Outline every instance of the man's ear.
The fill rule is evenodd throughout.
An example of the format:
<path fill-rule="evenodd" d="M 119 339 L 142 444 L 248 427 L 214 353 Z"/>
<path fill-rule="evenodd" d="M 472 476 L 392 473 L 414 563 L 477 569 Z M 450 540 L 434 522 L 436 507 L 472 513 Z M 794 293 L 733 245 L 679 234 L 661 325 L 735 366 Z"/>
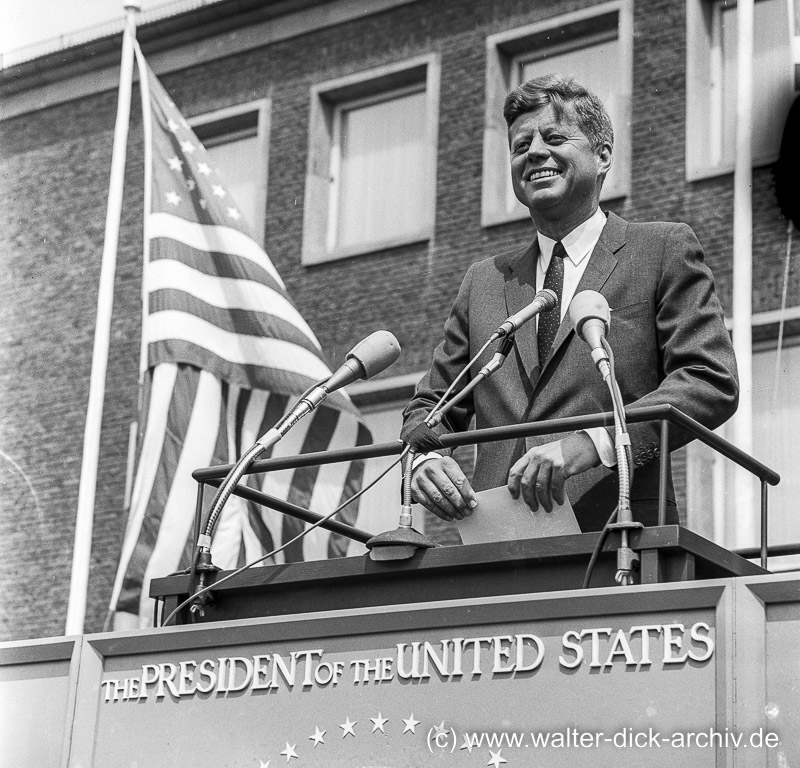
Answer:
<path fill-rule="evenodd" d="M 611 144 L 605 141 L 595 152 L 598 164 L 598 174 L 605 178 L 611 168 L 613 160 L 613 150 Z"/>

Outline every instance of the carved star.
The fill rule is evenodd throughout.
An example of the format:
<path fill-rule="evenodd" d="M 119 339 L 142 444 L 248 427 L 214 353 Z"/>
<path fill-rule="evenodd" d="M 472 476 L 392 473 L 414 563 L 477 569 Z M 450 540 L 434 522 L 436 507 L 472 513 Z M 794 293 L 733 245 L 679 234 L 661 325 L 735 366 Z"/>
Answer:
<path fill-rule="evenodd" d="M 501 749 L 496 754 L 490 750 L 490 759 L 487 763 L 487 765 L 492 765 L 496 768 L 499 768 L 500 764 L 504 764 L 509 762 L 501 756 Z"/>
<path fill-rule="evenodd" d="M 281 755 L 285 755 L 287 759 L 287 764 L 291 759 L 293 757 L 299 759 L 297 754 L 295 750 L 296 745 L 291 745 L 286 741 L 286 748 L 280 752 Z"/>
<path fill-rule="evenodd" d="M 403 719 L 404 726 L 403 733 L 404 734 L 409 731 L 415 733 L 415 727 L 421 723 L 415 719 L 413 713 L 412 713 L 408 719 Z"/>
<path fill-rule="evenodd" d="M 383 718 L 380 710 L 376 718 L 370 718 L 373 724 L 372 732 L 379 730 L 383 733 L 385 733 L 384 726 L 387 721 L 388 723 L 388 718 Z"/>
<path fill-rule="evenodd" d="M 463 744 L 458 748 L 461 750 L 467 749 L 469 755 L 472 753 L 473 746 L 468 736 L 465 733 L 464 740 Z"/>
<path fill-rule="evenodd" d="M 264 761 L 261 761 L 260 759 L 260 768 L 269 768 L 271 760 Z"/>
<path fill-rule="evenodd" d="M 314 741 L 314 745 L 315 747 L 322 743 L 324 744 L 324 736 L 327 731 L 321 731 L 318 726 L 315 729 L 315 734 L 307 738 Z"/>
<path fill-rule="evenodd" d="M 447 735 L 448 730 L 445 725 L 443 720 L 439 726 L 434 725 L 435 734 L 436 736 L 443 735 Z"/>
<path fill-rule="evenodd" d="M 348 733 L 355 736 L 354 727 L 357 723 L 357 721 L 350 721 L 349 716 L 348 716 L 345 723 L 338 726 L 343 729 L 343 733 L 342 738 L 345 738 Z"/>

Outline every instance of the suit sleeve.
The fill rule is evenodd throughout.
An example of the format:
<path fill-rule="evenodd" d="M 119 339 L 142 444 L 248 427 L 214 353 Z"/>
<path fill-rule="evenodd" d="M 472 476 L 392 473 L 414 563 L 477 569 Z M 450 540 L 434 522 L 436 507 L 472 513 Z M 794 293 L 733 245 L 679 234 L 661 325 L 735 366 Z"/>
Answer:
<path fill-rule="evenodd" d="M 739 390 L 735 358 L 730 336 L 725 326 L 723 312 L 715 290 L 713 276 L 704 262 L 703 251 L 695 235 L 687 225 L 671 226 L 662 240 L 662 250 L 655 299 L 656 334 L 660 360 L 659 384 L 657 389 L 630 403 L 631 408 L 667 403 L 673 405 L 709 429 L 714 429 L 726 421 L 736 410 Z M 658 426 L 653 423 L 629 424 L 635 464 L 642 465 L 658 456 L 659 436 Z M 691 440 L 692 436 L 673 426 L 670 430 L 670 450 L 675 450 Z"/>
<path fill-rule="evenodd" d="M 414 396 L 404 410 L 401 439 L 425 419 L 451 384 L 470 361 L 469 306 L 475 266 L 473 264 L 466 274 L 444 327 L 444 338 L 434 351 L 431 367 L 417 385 Z M 441 423 L 434 430 L 438 435 L 466 431 L 474 411 L 473 398 L 469 395 L 447 413 Z M 465 375 L 455 391 L 468 382 L 469 377 Z"/>

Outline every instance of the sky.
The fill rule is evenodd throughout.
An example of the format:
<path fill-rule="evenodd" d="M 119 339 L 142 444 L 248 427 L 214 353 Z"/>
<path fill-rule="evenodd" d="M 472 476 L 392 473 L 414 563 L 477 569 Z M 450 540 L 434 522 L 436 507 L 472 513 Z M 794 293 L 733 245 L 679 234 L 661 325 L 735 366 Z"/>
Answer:
<path fill-rule="evenodd" d="M 63 34 L 73 33 L 100 24 L 122 20 L 126 14 L 121 0 L 0 0 L 0 53 L 4 53 L 57 37 Z M 174 0 L 141 0 L 142 11 L 146 12 L 159 7 L 173 4 Z"/>

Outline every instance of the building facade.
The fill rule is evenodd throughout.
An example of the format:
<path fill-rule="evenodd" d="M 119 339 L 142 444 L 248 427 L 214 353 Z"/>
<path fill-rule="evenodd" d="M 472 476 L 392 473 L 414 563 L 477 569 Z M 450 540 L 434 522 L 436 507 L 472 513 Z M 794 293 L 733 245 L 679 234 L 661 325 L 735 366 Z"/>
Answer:
<path fill-rule="evenodd" d="M 615 161 L 600 206 L 632 220 L 686 221 L 702 242 L 727 314 L 731 312 L 736 6 L 724 0 L 541 0 L 371 0 L 289 1 L 221 0 L 141 25 L 137 34 L 144 56 L 227 177 L 229 186 L 334 367 L 357 341 L 379 327 L 393 331 L 404 349 L 400 360 L 378 380 L 351 388 L 379 443 L 396 438 L 402 405 L 425 368 L 468 264 L 527 242 L 534 236 L 530 222 L 510 192 L 502 101 L 509 88 L 532 75 L 555 71 L 573 74 L 604 99 L 615 126 Z M 61 635 L 67 603 L 119 73 L 120 36 L 112 34 L 0 70 L 0 259 L 0 388 L 3 404 L 0 414 L 0 535 L 5 553 L 0 640 Z M 793 261 L 800 249 L 777 205 L 772 174 L 788 110 L 795 96 L 786 0 L 758 0 L 755 5 L 753 169 L 753 300 L 755 456 L 785 476 L 771 497 L 773 543 L 800 541 L 792 500 L 799 490 L 789 464 L 800 423 L 800 283 Z M 134 87 L 102 434 L 86 632 L 101 630 L 124 532 L 131 426 L 137 418 L 141 304 L 143 161 L 142 120 Z M 686 523 L 726 546 L 752 545 L 737 534 L 725 467 L 694 446 L 674 459 Z M 397 481 L 371 506 L 374 526 L 392 527 Z"/>

